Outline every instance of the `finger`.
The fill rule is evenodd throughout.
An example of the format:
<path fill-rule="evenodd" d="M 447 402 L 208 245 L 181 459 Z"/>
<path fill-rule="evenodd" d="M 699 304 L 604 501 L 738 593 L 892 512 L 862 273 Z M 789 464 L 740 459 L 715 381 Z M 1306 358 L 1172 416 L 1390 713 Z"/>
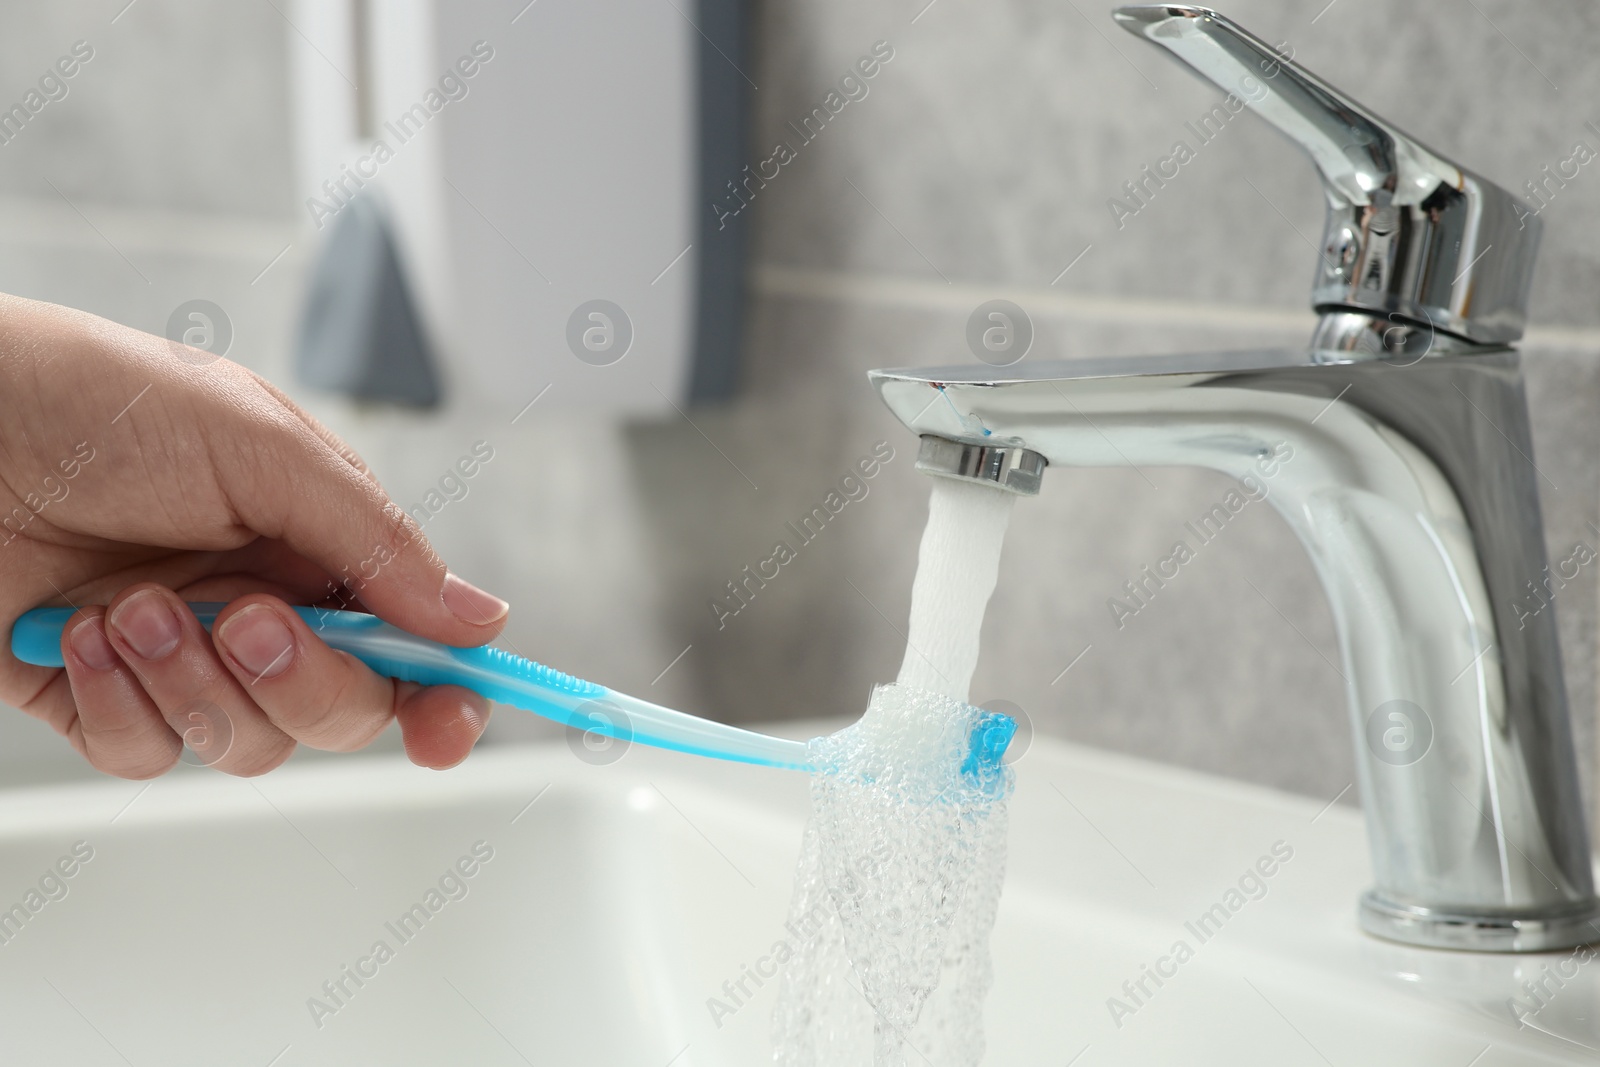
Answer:
<path fill-rule="evenodd" d="M 455 645 L 481 645 L 498 634 L 509 611 L 507 603 L 449 572 L 412 517 L 392 502 L 382 489 L 290 412 L 252 431 L 262 437 L 247 448 L 232 448 L 218 458 L 241 469 L 221 472 L 223 486 L 250 486 L 249 492 L 232 493 L 229 504 L 244 523 L 265 536 L 280 538 L 350 588 L 365 606 L 386 620 L 413 633 Z"/>
<path fill-rule="evenodd" d="M 292 603 L 307 603 L 328 597 L 337 587 L 323 568 L 280 541 L 260 536 L 248 545 L 235 550 L 202 555 L 205 570 L 194 572 L 186 583 L 162 581 L 189 602 L 204 600 L 227 602 L 253 592 L 266 592 Z"/>
<path fill-rule="evenodd" d="M 134 779 L 152 778 L 170 769 L 179 758 L 183 743 L 107 639 L 104 629 L 105 608 L 82 608 L 67 621 L 60 644 L 77 716 L 68 726 L 67 735 L 92 766 L 108 774 Z"/>
<path fill-rule="evenodd" d="M 87 561 L 82 550 L 56 549 L 46 563 L 60 564 L 52 583 L 41 577 L 37 582 L 52 594 L 54 604 L 103 604 L 137 581 L 151 581 L 177 592 L 183 600 L 226 602 L 252 592 L 268 592 L 295 604 L 324 600 L 338 588 L 325 570 L 280 541 L 258 536 L 246 546 L 231 550 L 166 552 L 146 548 L 96 552 Z M 14 597 L 15 602 L 32 604 L 45 598 Z M 94 571 L 75 581 L 82 571 Z M 42 563 L 40 574 L 48 568 Z"/>
<path fill-rule="evenodd" d="M 227 773 L 243 776 L 259 775 L 281 764 L 293 751 L 294 741 L 274 725 L 223 665 L 207 633 L 189 609 L 170 589 L 144 582 L 120 593 L 107 609 L 106 635 L 119 656 L 137 675 L 143 688 L 170 727 L 181 733 L 199 726 L 222 739 L 212 742 L 223 750 L 207 753 L 207 763 Z"/>
<path fill-rule="evenodd" d="M 355 657 L 328 647 L 305 622 L 282 601 L 264 594 L 242 597 L 223 610 L 213 628 L 213 641 L 226 668 L 273 724 L 295 740 L 323 750 L 350 751 L 364 747 L 392 721 L 398 701 L 395 681 L 377 674 Z"/>
<path fill-rule="evenodd" d="M 396 716 L 400 724 L 407 757 L 418 766 L 441 770 L 456 766 L 465 759 L 486 728 L 490 712 L 488 700 L 471 690 L 455 686 L 417 688 L 407 683 L 402 685 Z"/>
<path fill-rule="evenodd" d="M 287 394 L 271 382 L 250 370 L 251 375 L 263 390 L 270 394 L 286 409 L 296 416 L 331 449 L 366 478 L 376 481 L 369 467 L 358 453 L 318 419 L 305 410 Z"/>

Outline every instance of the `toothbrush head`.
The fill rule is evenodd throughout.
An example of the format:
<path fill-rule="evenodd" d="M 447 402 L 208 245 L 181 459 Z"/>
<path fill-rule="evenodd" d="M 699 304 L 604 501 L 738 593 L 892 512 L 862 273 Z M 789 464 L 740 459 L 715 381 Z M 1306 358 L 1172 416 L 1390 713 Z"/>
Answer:
<path fill-rule="evenodd" d="M 969 735 L 969 750 L 961 769 L 964 775 L 974 778 L 981 782 L 1000 779 L 1003 768 L 1003 757 L 1017 729 L 1017 723 L 1013 718 L 999 712 L 989 711 L 975 719 Z"/>

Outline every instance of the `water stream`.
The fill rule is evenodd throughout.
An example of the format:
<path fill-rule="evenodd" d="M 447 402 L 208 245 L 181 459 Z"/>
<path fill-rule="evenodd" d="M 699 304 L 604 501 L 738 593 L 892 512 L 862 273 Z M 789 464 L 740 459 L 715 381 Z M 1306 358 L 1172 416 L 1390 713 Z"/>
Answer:
<path fill-rule="evenodd" d="M 1013 496 L 987 487 L 935 477 L 914 585 L 906 654 L 897 683 L 876 688 L 862 720 L 813 744 L 817 765 L 831 768 L 811 779 L 812 813 L 806 826 L 790 914 L 791 929 L 817 930 L 787 962 L 774 1023 L 775 1062 L 786 1067 L 898 1067 L 906 1063 L 951 1067 L 973 1067 L 983 1053 L 982 1004 L 992 978 L 988 945 L 1004 874 L 1009 767 L 978 774 L 963 770 L 973 723 L 985 713 L 966 704 L 985 607 L 993 590 Z"/>

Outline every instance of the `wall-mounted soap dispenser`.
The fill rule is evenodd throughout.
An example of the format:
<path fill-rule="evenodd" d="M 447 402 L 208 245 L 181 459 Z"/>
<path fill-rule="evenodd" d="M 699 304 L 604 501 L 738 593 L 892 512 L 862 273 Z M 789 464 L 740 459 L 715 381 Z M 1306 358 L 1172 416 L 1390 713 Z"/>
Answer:
<path fill-rule="evenodd" d="M 453 403 L 514 416 L 537 395 L 563 407 L 635 413 L 670 412 L 675 404 L 726 397 L 733 387 L 740 330 L 743 223 L 720 220 L 710 206 L 744 163 L 743 7 L 732 0 L 674 4 L 629 0 L 607 5 L 511 4 L 464 0 L 298 0 L 286 8 L 303 221 L 310 241 L 322 238 L 355 195 L 381 195 L 394 224 L 401 259 Z"/>

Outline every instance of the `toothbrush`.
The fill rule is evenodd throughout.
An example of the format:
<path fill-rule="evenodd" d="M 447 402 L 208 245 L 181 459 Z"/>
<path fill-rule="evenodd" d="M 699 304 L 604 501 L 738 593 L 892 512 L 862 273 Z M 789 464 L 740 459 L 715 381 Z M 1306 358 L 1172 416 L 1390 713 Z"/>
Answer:
<path fill-rule="evenodd" d="M 697 755 L 783 769 L 816 771 L 805 742 L 783 739 L 705 719 L 648 702 L 491 647 L 458 648 L 418 637 L 365 613 L 295 605 L 293 609 L 330 647 L 349 653 L 380 674 L 425 685 L 459 685 L 487 697 L 586 732 Z M 22 662 L 49 667 L 64 666 L 60 648 L 63 626 L 76 610 L 70 607 L 36 608 L 20 616 L 12 629 L 12 654 Z M 995 712 L 972 729 L 972 747 L 962 769 L 968 773 L 998 765 L 1016 727 L 1012 719 Z M 189 603 L 189 607 L 209 632 L 224 603 Z"/>

